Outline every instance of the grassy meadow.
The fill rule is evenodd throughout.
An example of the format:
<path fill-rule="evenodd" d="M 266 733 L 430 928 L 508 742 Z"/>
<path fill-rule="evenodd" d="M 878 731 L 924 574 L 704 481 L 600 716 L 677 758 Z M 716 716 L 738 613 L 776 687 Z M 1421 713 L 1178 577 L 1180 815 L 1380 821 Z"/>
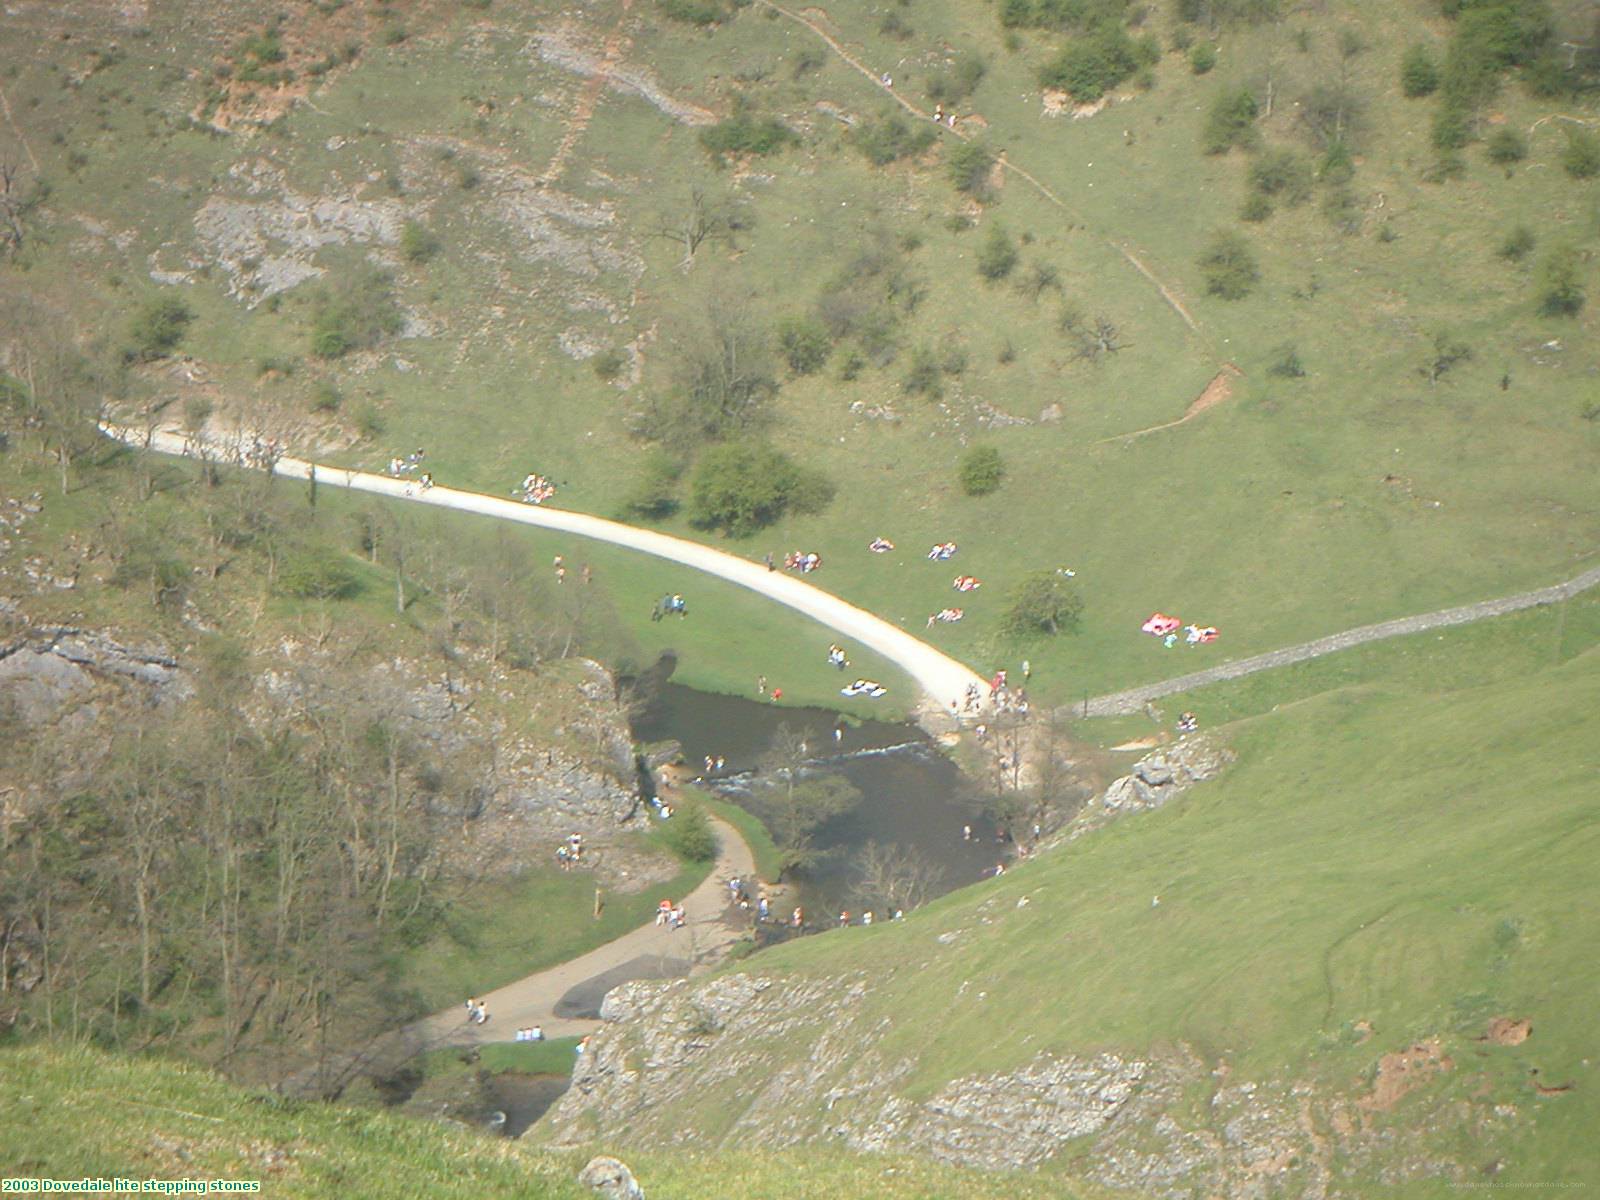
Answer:
<path fill-rule="evenodd" d="M 134 37 L 91 25 L 26 61 L 4 88 L 51 189 L 42 235 L 26 254 L 30 287 L 115 337 L 132 307 L 156 290 L 179 293 L 196 314 L 182 348 L 201 362 L 218 420 L 257 420 L 331 460 L 380 466 L 395 449 L 424 445 L 439 480 L 503 494 L 529 469 L 558 481 L 557 504 L 614 516 L 639 474 L 643 447 L 629 428 L 718 310 L 762 328 L 881 291 L 887 341 L 853 365 L 859 340 L 847 334 L 815 375 L 780 377 L 765 436 L 836 483 L 835 501 L 727 547 L 752 558 L 796 547 L 827 559 L 815 582 L 915 630 L 949 602 L 956 571 L 983 579 L 963 622 L 926 636 L 983 671 L 1031 657 L 1036 694 L 1060 702 L 1376 620 L 1553 582 L 1594 560 L 1599 425 L 1584 417 L 1595 318 L 1539 315 L 1531 265 L 1556 244 L 1587 253 L 1600 235 L 1593 184 L 1562 172 L 1552 106 L 1507 83 L 1486 120 L 1529 133 L 1529 157 L 1507 169 L 1468 146 L 1455 177 L 1433 183 L 1432 102 L 1399 94 L 1397 59 L 1412 41 L 1442 47 L 1449 26 L 1426 4 L 1349 3 L 1333 13 L 1221 29 L 1216 69 L 1195 75 L 1164 8 L 1145 20 L 1165 51 L 1144 83 L 1122 85 L 1094 117 L 1043 116 L 1036 73 L 1061 39 L 1004 31 L 989 8 L 929 0 L 897 20 L 851 1 L 811 12 L 842 45 L 916 106 L 961 47 L 987 64 L 958 126 L 1040 180 L 1055 201 L 1010 171 L 980 204 L 948 183 L 949 131 L 921 155 L 876 168 L 855 148 L 859 127 L 895 109 L 882 89 L 799 24 L 757 4 L 706 30 L 670 20 L 658 4 L 590 6 L 575 16 L 497 2 L 486 9 L 423 6 L 397 41 L 370 35 L 353 61 L 316 77 L 266 125 L 218 135 L 184 123 L 197 98 L 172 41 L 182 14 L 157 11 Z M 1312 88 L 1338 76 L 1361 96 L 1352 180 L 1249 224 L 1237 219 L 1253 154 L 1203 154 L 1201 130 L 1214 97 L 1243 83 L 1275 101 L 1254 123 L 1265 146 L 1314 156 L 1297 111 Z M 759 674 L 802 676 L 814 637 L 800 617 L 719 599 L 715 638 L 683 630 L 685 681 L 740 692 Z M 413 335 L 326 362 L 307 349 L 316 296 L 367 257 L 388 265 Z M 1027 569 L 1072 568 L 1087 603 L 1080 632 L 1030 646 L 998 636 L 1007 589 Z M 799 144 L 718 168 L 671 109 L 725 117 L 738 103 L 784 120 Z M 1195 257 L 1216 228 L 1240 230 L 1259 260 L 1261 283 L 1238 302 L 1207 295 Z M 645 622 L 651 592 L 708 590 L 661 567 L 613 565 L 619 628 L 647 652 L 663 641 Z M 738 218 L 731 238 L 706 242 L 684 272 L 682 247 L 662 235 L 697 187 Z M 1156 607 L 1223 630 L 1216 646 L 1171 655 L 1136 630 Z M 992 497 L 962 496 L 954 466 L 973 443 L 999 448 L 1008 476 Z M 619 63 L 661 97 L 593 85 L 559 63 L 603 51 L 614 36 Z M 1123 348 L 1085 362 L 1059 324 L 1068 306 L 1116 325 Z M 326 273 L 266 299 L 256 272 L 278 254 Z M 1194 421 L 1132 439 L 1121 436 L 1178 419 L 1228 363 L 1232 396 Z M 997 224 L 1019 253 L 1011 278 L 985 283 L 975 264 Z M 290 250 L 277 211 L 318 205 L 317 247 Z M 1438 334 L 1467 343 L 1472 354 L 1433 384 L 1422 373 Z M 398 254 L 393 231 L 405 220 L 427 227 L 438 247 L 422 262 Z M 940 362 L 939 395 L 908 393 L 904 382 L 920 351 Z M 1516 263 L 1495 253 L 1514 224 L 1534 230 L 1535 253 Z M 182 404 L 187 386 L 147 369 L 143 393 Z M 1195 318 L 1195 332 L 1123 254 L 1134 254 Z M 116 37 L 120 55 L 79 79 L 90 50 Z M 922 561 L 937 540 L 961 543 L 953 564 Z M 594 370 L 607 351 L 625 363 L 612 383 Z M 237 57 L 231 33 L 212 32 L 215 54 Z M 308 10 L 287 27 L 312 37 L 318 17 Z M 881 533 L 899 549 L 877 557 L 864 544 Z M 1304 375 L 1273 374 L 1291 347 Z M 677 515 L 664 528 L 716 541 Z M 324 384 L 337 391 L 337 408 L 312 409 Z"/>

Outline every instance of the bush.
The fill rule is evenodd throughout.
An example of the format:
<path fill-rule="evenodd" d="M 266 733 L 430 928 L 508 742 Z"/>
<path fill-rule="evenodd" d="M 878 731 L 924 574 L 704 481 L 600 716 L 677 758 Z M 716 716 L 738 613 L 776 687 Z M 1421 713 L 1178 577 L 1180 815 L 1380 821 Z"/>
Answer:
<path fill-rule="evenodd" d="M 1207 292 L 1228 300 L 1241 299 L 1249 294 L 1259 280 L 1259 269 L 1255 258 L 1248 245 L 1242 237 L 1229 231 L 1218 231 L 1198 260 L 1206 285 Z"/>
<path fill-rule="evenodd" d="M 1103 24 L 1087 34 L 1074 38 L 1062 52 L 1041 69 L 1039 77 L 1043 87 L 1063 90 L 1079 103 L 1091 103 L 1099 99 L 1109 90 L 1130 76 L 1141 65 L 1139 48 L 1129 37 L 1120 24 Z"/>
<path fill-rule="evenodd" d="M 678 509 L 677 491 L 682 469 L 679 463 L 663 452 L 653 451 L 644 457 L 639 478 L 623 501 L 622 515 L 631 517 L 658 518 L 669 516 Z"/>
<path fill-rule="evenodd" d="M 894 114 L 880 120 L 864 123 L 853 130 L 850 136 L 854 145 L 875 165 L 885 165 L 898 159 L 920 154 L 932 144 L 937 135 L 930 125 L 919 124 L 914 128 L 898 115 Z"/>
<path fill-rule="evenodd" d="M 313 389 L 311 397 L 311 409 L 315 412 L 332 412 L 338 409 L 342 401 L 342 397 L 336 385 L 329 381 L 320 381 Z"/>
<path fill-rule="evenodd" d="M 132 343 L 130 357 L 145 361 L 162 357 L 178 346 L 188 326 L 193 319 L 193 313 L 178 296 L 171 295 L 156 296 L 142 304 L 133 317 L 130 329 Z"/>
<path fill-rule="evenodd" d="M 1550 252 L 1541 265 L 1538 284 L 1539 312 L 1545 316 L 1575 316 L 1586 304 L 1586 294 L 1579 277 L 1576 253 L 1570 247 L 1558 247 Z"/>
<path fill-rule="evenodd" d="M 721 159 L 740 154 L 763 156 L 772 154 L 799 140 L 796 134 L 775 117 L 757 117 L 747 112 L 740 112 L 725 120 L 702 130 L 700 136 L 701 145 L 714 157 Z"/>
<path fill-rule="evenodd" d="M 1264 221 L 1272 215 L 1273 207 L 1269 198 L 1260 192 L 1252 192 L 1247 197 L 1240 211 L 1240 220 L 1248 222 L 1259 222 Z"/>
<path fill-rule="evenodd" d="M 1600 136 L 1585 128 L 1569 127 L 1567 131 L 1567 143 L 1560 155 L 1561 164 L 1569 176 L 1575 179 L 1588 179 L 1600 173 Z"/>
<path fill-rule="evenodd" d="M 711 861 L 716 857 L 717 839 L 704 810 L 699 804 L 689 803 L 675 810 L 671 818 L 660 825 L 660 838 L 670 850 L 682 860 L 702 863 Z"/>
<path fill-rule="evenodd" d="M 659 7 L 664 15 L 673 20 L 701 27 L 712 25 L 726 19 L 728 12 L 724 5 L 713 0 L 658 0 Z"/>
<path fill-rule="evenodd" d="M 780 350 L 792 372 L 798 376 L 813 374 L 825 364 L 831 349 L 831 341 L 827 330 L 816 318 L 801 316 L 786 318 L 778 327 L 778 342 Z"/>
<path fill-rule="evenodd" d="M 964 455 L 958 464 L 958 477 L 963 490 L 968 496 L 982 496 L 991 494 L 998 489 L 1005 475 L 1004 463 L 997 449 L 989 446 L 974 446 Z"/>
<path fill-rule="evenodd" d="M 302 548 L 290 554 L 278 568 L 275 582 L 276 590 L 284 595 L 300 599 L 342 599 L 355 595 L 360 589 L 360 580 L 349 564 L 333 552 L 321 549 Z"/>
<path fill-rule="evenodd" d="M 957 104 L 973 92 L 986 73 L 987 65 L 982 57 L 975 52 L 968 52 L 959 56 L 951 68 L 934 73 L 928 78 L 925 88 L 929 100 L 947 105 Z"/>
<path fill-rule="evenodd" d="M 1460 102 L 1447 99 L 1436 113 L 1431 132 L 1431 139 L 1435 148 L 1444 151 L 1458 150 L 1471 141 L 1474 135 L 1474 118 L 1470 109 Z"/>
<path fill-rule="evenodd" d="M 1012 592 L 1009 605 L 1002 617 L 1002 630 L 1008 636 L 1018 639 L 1075 631 L 1080 621 L 1083 606 L 1081 598 L 1068 580 L 1052 570 L 1043 570 L 1032 574 L 1022 580 Z"/>
<path fill-rule="evenodd" d="M 1402 93 L 1409 98 L 1418 98 L 1430 95 L 1438 88 L 1440 80 L 1439 67 L 1425 46 L 1415 45 L 1407 50 L 1401 59 L 1400 78 Z"/>
<path fill-rule="evenodd" d="M 1519 261 L 1526 257 L 1533 249 L 1536 241 L 1533 231 L 1525 225 L 1516 225 L 1509 231 L 1496 252 L 1499 257 L 1509 261 Z"/>
<path fill-rule="evenodd" d="M 984 243 L 978 252 L 977 263 L 979 272 L 984 279 L 991 281 L 1003 279 L 1011 273 L 1019 259 L 1019 251 L 1004 227 L 997 222 L 991 225 Z"/>
<path fill-rule="evenodd" d="M 832 499 L 833 486 L 825 477 L 802 468 L 771 446 L 759 443 L 735 443 L 712 447 L 701 456 L 690 485 L 690 518 L 698 526 L 721 529 L 733 536 L 746 536 L 800 505 L 814 512 Z"/>
<path fill-rule="evenodd" d="M 1509 128 L 1502 128 L 1495 131 L 1487 141 L 1486 150 L 1489 159 L 1497 164 L 1506 165 L 1521 161 L 1527 157 L 1529 146 L 1526 138 L 1516 130 Z"/>
<path fill-rule="evenodd" d="M 983 144 L 976 142 L 964 142 L 951 148 L 947 165 L 951 181 L 959 191 L 976 196 L 983 194 L 987 190 L 989 174 L 994 160 L 992 152 Z"/>
<path fill-rule="evenodd" d="M 351 350 L 370 347 L 386 336 L 398 333 L 403 326 L 403 316 L 393 295 L 391 277 L 380 269 L 364 266 L 317 296 L 312 313 L 311 346 L 313 355 L 327 359 L 337 358 Z"/>
<path fill-rule="evenodd" d="M 1260 195 L 1281 198 L 1291 204 L 1297 205 L 1309 199 L 1313 188 L 1313 173 L 1310 165 L 1303 155 L 1291 149 L 1283 148 L 1266 151 L 1251 164 L 1248 177 L 1250 185 Z"/>
<path fill-rule="evenodd" d="M 440 240 L 428 228 L 415 221 L 408 221 L 402 229 L 399 245 L 402 256 L 406 261 L 415 264 L 421 264 L 435 256 L 440 248 Z"/>
<path fill-rule="evenodd" d="M 609 348 L 595 355 L 591 360 L 591 366 L 597 378 L 606 383 L 613 382 L 627 366 L 628 358 L 624 352 L 615 348 Z"/>
<path fill-rule="evenodd" d="M 1208 73 L 1215 67 L 1217 59 L 1217 50 L 1214 44 L 1207 42 L 1200 42 L 1193 46 L 1188 55 L 1191 69 L 1194 75 L 1204 75 Z"/>
<path fill-rule="evenodd" d="M 1296 347 L 1291 343 L 1285 343 L 1275 350 L 1273 359 L 1268 368 L 1268 375 L 1281 378 L 1303 378 L 1306 373 Z"/>
<path fill-rule="evenodd" d="M 1258 136 L 1254 125 L 1259 109 L 1253 93 L 1245 87 L 1220 92 L 1211 105 L 1202 137 L 1202 147 L 1207 154 L 1222 154 L 1234 147 L 1248 148 L 1254 145 Z"/>
<path fill-rule="evenodd" d="M 915 349 L 906 375 L 902 381 L 902 390 L 908 395 L 920 395 L 932 400 L 939 400 L 943 394 L 943 372 L 937 357 L 930 347 L 923 345 Z"/>

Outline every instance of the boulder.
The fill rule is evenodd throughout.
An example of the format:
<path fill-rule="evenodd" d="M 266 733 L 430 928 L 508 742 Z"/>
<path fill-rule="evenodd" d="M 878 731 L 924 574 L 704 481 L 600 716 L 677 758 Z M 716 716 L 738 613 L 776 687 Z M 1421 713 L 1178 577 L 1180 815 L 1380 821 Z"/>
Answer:
<path fill-rule="evenodd" d="M 578 1182 L 590 1188 L 605 1200 L 644 1200 L 644 1192 L 627 1166 L 618 1159 L 607 1156 L 599 1156 L 590 1160 L 578 1177 Z"/>

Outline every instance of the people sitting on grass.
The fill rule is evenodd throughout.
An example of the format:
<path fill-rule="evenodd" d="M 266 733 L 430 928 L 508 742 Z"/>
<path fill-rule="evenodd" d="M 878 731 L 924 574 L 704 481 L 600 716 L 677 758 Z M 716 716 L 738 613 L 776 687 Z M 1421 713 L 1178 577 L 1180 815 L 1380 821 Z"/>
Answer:
<path fill-rule="evenodd" d="M 957 553 L 957 542 L 944 542 L 935 544 L 926 555 L 930 561 L 947 561 Z"/>
<path fill-rule="evenodd" d="M 932 628 L 935 622 L 952 623 L 962 620 L 964 616 L 964 610 L 960 608 L 947 607 L 928 617 L 927 627 Z"/>
<path fill-rule="evenodd" d="M 1219 636 L 1219 631 L 1214 627 L 1201 627 L 1191 624 L 1186 627 L 1186 641 L 1188 645 L 1206 644 L 1216 641 Z"/>
<path fill-rule="evenodd" d="M 829 646 L 828 657 L 828 662 L 837 669 L 842 671 L 849 665 L 845 652 L 837 643 Z"/>
<path fill-rule="evenodd" d="M 953 582 L 953 588 L 960 592 L 971 592 L 981 587 L 981 583 L 977 578 L 970 576 L 957 576 Z"/>
<path fill-rule="evenodd" d="M 813 552 L 792 551 L 785 555 L 784 564 L 786 569 L 805 573 L 809 573 L 820 567 L 822 560 L 820 554 Z"/>
<path fill-rule="evenodd" d="M 865 696 L 876 698 L 883 696 L 887 689 L 877 682 L 865 679 L 858 679 L 841 690 L 841 694 L 848 697 Z"/>
<path fill-rule="evenodd" d="M 876 553 L 886 553 L 894 549 L 894 543 L 880 536 L 873 539 L 869 544 L 869 551 Z"/>
<path fill-rule="evenodd" d="M 513 491 L 512 495 L 519 495 L 524 503 L 533 504 L 540 504 L 554 496 L 557 488 L 547 477 L 531 472 L 526 475 L 519 488 Z"/>
<path fill-rule="evenodd" d="M 1198 721 L 1196 715 L 1191 711 L 1186 711 L 1181 715 L 1177 725 L 1178 732 L 1185 734 L 1196 731 L 1198 727 Z"/>

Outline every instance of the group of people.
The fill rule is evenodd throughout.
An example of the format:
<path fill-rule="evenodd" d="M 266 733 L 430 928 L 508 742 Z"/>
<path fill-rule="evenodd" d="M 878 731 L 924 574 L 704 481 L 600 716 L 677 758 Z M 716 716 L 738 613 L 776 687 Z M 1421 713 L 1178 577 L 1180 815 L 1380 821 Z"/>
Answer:
<path fill-rule="evenodd" d="M 558 863 L 563 870 L 568 870 L 581 864 L 584 848 L 582 833 L 574 832 L 567 837 L 557 848 L 556 855 Z"/>
<path fill-rule="evenodd" d="M 952 586 L 956 591 L 964 593 L 974 591 L 981 587 L 981 582 L 975 577 L 968 575 L 954 578 Z"/>
<path fill-rule="evenodd" d="M 263 440 L 260 436 L 253 436 L 251 446 L 243 455 L 244 465 L 271 471 L 282 455 L 281 443 L 275 438 Z M 187 445 L 184 453 L 188 453 Z"/>
<path fill-rule="evenodd" d="M 397 456 L 390 459 L 388 466 L 387 473 L 394 477 L 402 477 L 420 469 L 425 456 L 424 450 L 420 447 L 413 452 L 403 458 Z"/>
<path fill-rule="evenodd" d="M 874 553 L 886 553 L 894 549 L 894 543 L 880 536 L 876 536 L 868 545 L 869 550 Z"/>
<path fill-rule="evenodd" d="M 1181 715 L 1177 724 L 1177 730 L 1182 734 L 1194 732 L 1198 729 L 1198 719 L 1192 711 L 1185 711 Z"/>
<path fill-rule="evenodd" d="M 949 561 L 957 552 L 957 543 L 953 542 L 936 543 L 927 554 L 927 558 L 931 561 Z"/>
<path fill-rule="evenodd" d="M 663 899 L 659 902 L 655 924 L 659 926 L 666 925 L 670 930 L 674 931 L 686 924 L 685 910 L 682 903 L 675 904 L 669 899 Z"/>
<path fill-rule="evenodd" d="M 489 1018 L 487 1002 L 474 997 L 469 997 L 465 1003 L 468 1021 L 473 1024 L 480 1025 L 486 1024 Z"/>
<path fill-rule="evenodd" d="M 964 614 L 964 609 L 957 607 L 946 607 L 930 615 L 927 622 L 927 627 L 932 628 L 936 622 L 951 623 L 962 621 Z"/>
<path fill-rule="evenodd" d="M 541 1026 L 535 1025 L 527 1028 L 518 1029 L 515 1034 L 515 1042 L 539 1042 L 546 1039 Z"/>
<path fill-rule="evenodd" d="M 831 644 L 828 651 L 828 663 L 840 671 L 844 670 L 849 664 L 845 651 L 839 644 Z"/>
<path fill-rule="evenodd" d="M 785 569 L 808 574 L 820 567 L 822 560 L 821 556 L 815 552 L 792 551 L 784 555 L 784 563 Z"/>
<path fill-rule="evenodd" d="M 1208 644 L 1217 640 L 1221 634 L 1216 627 L 1208 626 L 1202 627 L 1192 623 L 1184 626 L 1180 618 L 1156 612 L 1141 625 L 1141 630 L 1161 640 L 1165 648 L 1172 648 L 1177 642 L 1180 628 L 1188 645 Z"/>
<path fill-rule="evenodd" d="M 875 698 L 883 696 L 887 689 L 875 681 L 864 679 L 859 679 L 841 689 L 841 694 L 850 697 L 864 696 Z"/>
<path fill-rule="evenodd" d="M 532 472 L 526 475 L 519 488 L 513 491 L 512 495 L 518 495 L 524 503 L 539 505 L 556 494 L 556 485 L 546 477 Z"/>

